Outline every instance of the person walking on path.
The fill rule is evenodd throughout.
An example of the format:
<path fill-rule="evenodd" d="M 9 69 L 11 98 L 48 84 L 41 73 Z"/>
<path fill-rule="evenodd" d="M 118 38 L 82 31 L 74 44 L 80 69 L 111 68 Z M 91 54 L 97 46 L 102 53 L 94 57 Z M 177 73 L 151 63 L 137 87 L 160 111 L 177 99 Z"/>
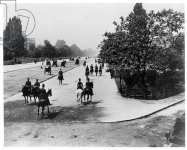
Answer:
<path fill-rule="evenodd" d="M 60 71 L 59 70 L 58 75 L 59 85 L 62 85 L 62 80 L 64 80 L 63 76 L 63 72 L 61 68 Z"/>

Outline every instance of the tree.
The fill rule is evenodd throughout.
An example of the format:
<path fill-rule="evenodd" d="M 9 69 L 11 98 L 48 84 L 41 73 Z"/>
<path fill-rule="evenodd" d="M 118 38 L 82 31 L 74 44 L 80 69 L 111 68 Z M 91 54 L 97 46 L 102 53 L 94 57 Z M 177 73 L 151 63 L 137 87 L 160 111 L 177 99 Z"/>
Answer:
<path fill-rule="evenodd" d="M 115 21 L 113 23 L 115 27 L 115 32 L 111 33 L 109 32 L 104 34 L 104 38 L 99 46 L 101 50 L 99 56 L 111 65 L 115 66 L 116 71 L 119 75 L 121 81 L 121 78 L 125 80 L 126 86 L 132 87 L 134 83 L 141 83 L 141 87 L 145 93 L 147 86 L 146 75 L 152 72 L 157 74 L 166 72 L 169 70 L 175 71 L 178 69 L 184 69 L 184 36 L 183 32 L 184 20 L 184 14 L 179 12 L 174 11 L 170 9 L 155 13 L 153 10 L 148 15 L 143 8 L 141 3 L 136 3 L 132 11 L 126 18 L 120 17 L 120 21 L 119 23 Z"/>
<path fill-rule="evenodd" d="M 15 56 L 16 57 L 24 56 L 26 54 L 26 50 L 24 48 L 24 38 L 22 34 L 22 29 L 21 20 L 19 18 L 15 17 L 11 18 L 10 18 L 8 23 L 7 23 L 6 27 L 4 31 L 3 41 L 4 45 L 4 58 L 6 59 L 10 59 Z M 12 56 L 9 56 L 10 55 Z"/>
<path fill-rule="evenodd" d="M 54 46 L 47 40 L 44 40 L 44 45 L 43 50 L 42 50 L 45 57 L 52 58 L 56 56 L 56 50 Z"/>

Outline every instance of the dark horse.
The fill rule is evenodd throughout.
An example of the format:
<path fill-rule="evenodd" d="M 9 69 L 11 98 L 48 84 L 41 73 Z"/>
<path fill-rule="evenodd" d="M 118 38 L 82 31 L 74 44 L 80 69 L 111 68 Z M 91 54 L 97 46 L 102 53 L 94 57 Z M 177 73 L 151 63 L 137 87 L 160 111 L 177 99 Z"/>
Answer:
<path fill-rule="evenodd" d="M 86 68 L 85 75 L 87 79 L 89 75 L 89 70 L 87 69 Z"/>
<path fill-rule="evenodd" d="M 51 66 L 46 67 L 48 68 L 44 68 L 44 73 L 45 75 L 47 71 L 51 76 Z"/>
<path fill-rule="evenodd" d="M 49 107 L 50 103 L 48 97 L 51 96 L 52 96 L 52 91 L 50 88 L 46 93 L 45 95 L 41 94 L 40 93 L 39 100 L 39 101 L 37 105 L 38 107 L 38 117 L 39 115 L 40 107 L 42 107 L 42 115 L 44 115 L 44 110 L 47 105 L 48 111 L 49 114 Z"/>
<path fill-rule="evenodd" d="M 92 99 L 93 93 L 91 88 L 92 87 L 88 88 L 84 88 L 82 93 L 81 96 L 81 103 L 82 103 L 84 103 L 86 98 L 87 101 L 86 102 L 87 104 L 89 102 L 89 98 L 91 103 Z M 84 101 L 82 102 L 82 96 L 84 99 Z M 91 83 L 93 84 L 92 81 Z M 87 99 L 86 97 L 87 95 Z"/>
<path fill-rule="evenodd" d="M 35 86 L 31 86 L 31 95 L 29 95 L 34 97 L 35 104 L 36 102 L 37 97 L 39 99 L 40 92 L 40 88 Z"/>
<path fill-rule="evenodd" d="M 98 71 L 98 67 L 95 67 L 95 72 L 97 77 Z"/>
<path fill-rule="evenodd" d="M 25 99 L 25 104 L 30 102 L 27 100 L 29 99 L 30 96 L 30 100 L 31 102 L 31 88 L 26 86 L 23 86 L 22 91 L 23 95 Z"/>
<path fill-rule="evenodd" d="M 52 66 L 58 67 L 57 62 L 57 60 L 54 60 Z"/>
<path fill-rule="evenodd" d="M 86 66 L 86 61 L 84 61 L 83 66 Z"/>
<path fill-rule="evenodd" d="M 61 63 L 61 67 L 65 67 L 66 63 L 66 61 L 62 61 Z"/>
<path fill-rule="evenodd" d="M 93 74 L 94 70 L 92 65 L 90 68 L 90 73 Z"/>
<path fill-rule="evenodd" d="M 101 77 L 102 73 L 102 68 L 99 68 L 99 74 Z"/>

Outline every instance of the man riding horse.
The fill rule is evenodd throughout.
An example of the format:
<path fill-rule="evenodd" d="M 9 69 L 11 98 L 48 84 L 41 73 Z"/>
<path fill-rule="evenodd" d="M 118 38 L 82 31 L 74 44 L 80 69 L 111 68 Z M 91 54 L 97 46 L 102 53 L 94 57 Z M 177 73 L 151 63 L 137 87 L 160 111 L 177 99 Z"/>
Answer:
<path fill-rule="evenodd" d="M 43 100 L 47 101 L 48 105 L 50 105 L 50 103 L 49 99 L 47 95 L 47 93 L 45 89 L 45 84 L 42 84 L 42 88 L 40 90 L 40 94 L 39 99 L 45 99 Z"/>
<path fill-rule="evenodd" d="M 45 86 L 45 84 L 42 84 L 42 89 L 41 87 L 40 92 L 39 101 L 37 105 L 38 107 L 38 117 L 39 115 L 39 111 L 41 106 L 42 108 L 42 117 L 44 114 L 44 110 L 47 105 L 48 111 L 49 114 L 49 105 L 51 105 L 48 97 L 51 96 L 52 96 L 52 92 L 50 88 L 46 93 Z"/>
<path fill-rule="evenodd" d="M 83 66 L 86 66 L 86 61 L 84 61 Z"/>
<path fill-rule="evenodd" d="M 93 64 L 91 64 L 90 69 L 90 73 L 93 74 L 94 70 Z"/>
<path fill-rule="evenodd" d="M 79 78 L 79 80 L 77 84 L 77 89 L 79 89 L 83 90 L 83 83 L 81 82 L 81 78 Z"/>
<path fill-rule="evenodd" d="M 89 93 L 87 94 L 91 96 L 93 95 L 93 83 L 92 81 L 91 83 L 89 78 L 87 78 L 86 86 L 85 90 Z"/>
<path fill-rule="evenodd" d="M 96 63 L 95 68 L 95 72 L 97 77 L 98 71 L 98 67 Z"/>
<path fill-rule="evenodd" d="M 89 67 L 87 65 L 85 72 L 85 76 L 88 77 L 89 75 Z"/>
<path fill-rule="evenodd" d="M 101 77 L 102 74 L 102 66 L 100 64 L 99 69 L 99 73 Z"/>

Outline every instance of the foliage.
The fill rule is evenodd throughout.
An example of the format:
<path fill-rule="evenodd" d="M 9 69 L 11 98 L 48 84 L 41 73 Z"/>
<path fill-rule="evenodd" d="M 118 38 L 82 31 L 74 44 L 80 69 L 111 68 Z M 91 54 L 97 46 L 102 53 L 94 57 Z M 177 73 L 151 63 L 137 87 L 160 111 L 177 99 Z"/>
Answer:
<path fill-rule="evenodd" d="M 132 87 L 136 83 L 141 83 L 140 85 L 143 89 L 147 89 L 146 74 L 151 70 L 156 72 L 156 74 L 164 73 L 165 75 L 168 71 L 173 72 L 180 70 L 184 70 L 184 35 L 183 31 L 184 21 L 184 14 L 179 12 L 174 11 L 170 9 L 157 12 L 152 11 L 147 14 L 141 3 L 136 3 L 132 11 L 126 18 L 120 17 L 120 21 L 119 23 L 115 21 L 113 23 L 115 27 L 115 33 L 108 32 L 104 34 L 104 38 L 98 47 L 101 49 L 99 55 L 103 60 L 111 65 L 115 66 L 115 70 L 119 75 L 121 81 L 122 78 L 125 82 L 127 87 Z"/>
<path fill-rule="evenodd" d="M 4 59 L 10 59 L 14 57 L 19 57 L 25 55 L 26 51 L 24 49 L 24 38 L 22 34 L 22 29 L 21 20 L 19 18 L 15 17 L 11 18 L 10 18 L 8 22 L 4 31 L 3 41 L 4 51 Z"/>

